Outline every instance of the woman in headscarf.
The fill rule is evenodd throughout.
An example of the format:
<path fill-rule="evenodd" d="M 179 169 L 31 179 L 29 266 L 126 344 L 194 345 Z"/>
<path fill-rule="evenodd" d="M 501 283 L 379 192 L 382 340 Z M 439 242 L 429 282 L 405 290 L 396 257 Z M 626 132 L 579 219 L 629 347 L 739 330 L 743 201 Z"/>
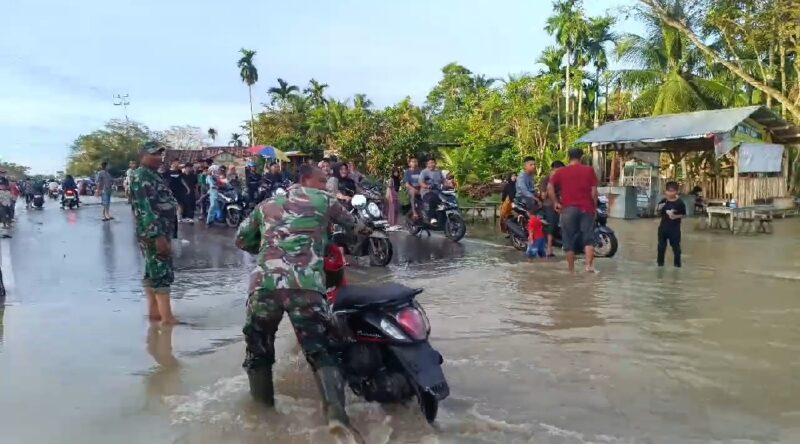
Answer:
<path fill-rule="evenodd" d="M 343 201 L 349 202 L 357 190 L 355 183 L 349 174 L 349 169 L 347 163 L 339 163 L 334 166 L 333 173 L 326 186 L 328 192 L 332 193 L 339 199 Z"/>
<path fill-rule="evenodd" d="M 397 217 L 399 213 L 399 193 L 401 181 L 401 174 L 399 168 L 394 168 L 390 177 L 387 182 L 386 197 L 387 204 L 386 207 L 387 218 L 390 226 L 395 226 L 397 221 Z"/>

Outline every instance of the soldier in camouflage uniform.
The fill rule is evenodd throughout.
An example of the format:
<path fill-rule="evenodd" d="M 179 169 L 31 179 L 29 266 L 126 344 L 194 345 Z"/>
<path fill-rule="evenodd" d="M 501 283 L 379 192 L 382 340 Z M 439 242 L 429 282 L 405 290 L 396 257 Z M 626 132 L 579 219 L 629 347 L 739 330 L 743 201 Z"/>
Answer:
<path fill-rule="evenodd" d="M 299 183 L 289 188 L 287 194 L 263 201 L 242 224 L 237 232 L 237 247 L 257 255 L 257 264 L 251 275 L 247 305 L 247 319 L 243 330 L 247 346 L 245 364 L 250 382 L 250 390 L 254 399 L 273 405 L 272 366 L 275 360 L 274 349 L 275 334 L 284 311 L 287 313 L 307 359 L 314 371 L 330 426 L 350 428 L 344 405 L 344 381 L 328 349 L 328 320 L 326 303 L 323 296 L 326 290 L 323 266 L 324 253 L 328 236 L 327 229 L 330 221 L 351 229 L 355 227 L 356 221 L 336 199 L 325 191 L 326 178 L 323 170 L 304 164 L 299 170 Z"/>
<path fill-rule="evenodd" d="M 164 147 L 157 142 L 146 142 L 140 150 L 140 167 L 133 172 L 130 184 L 130 191 L 133 197 L 133 209 L 136 222 L 136 231 L 140 247 L 145 258 L 145 269 L 143 285 L 148 298 L 149 316 L 151 320 L 159 320 L 164 324 L 173 324 L 178 323 L 171 311 L 170 298 L 170 287 L 174 279 L 170 238 L 174 230 L 177 202 L 157 170 L 161 164 Z"/>

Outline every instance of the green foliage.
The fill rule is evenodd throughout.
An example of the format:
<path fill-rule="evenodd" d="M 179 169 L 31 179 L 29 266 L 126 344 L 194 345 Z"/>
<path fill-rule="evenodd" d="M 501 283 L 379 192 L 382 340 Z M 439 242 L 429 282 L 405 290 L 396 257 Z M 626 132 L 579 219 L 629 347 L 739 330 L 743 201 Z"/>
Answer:
<path fill-rule="evenodd" d="M 137 159 L 139 147 L 148 140 L 157 137 L 146 126 L 137 122 L 128 122 L 116 120 L 111 120 L 105 124 L 104 128 L 78 137 L 70 147 L 71 152 L 68 163 L 67 172 L 75 176 L 82 176 L 91 175 L 98 171 L 102 161 L 107 161 L 112 175 L 120 175 L 127 169 L 129 161 Z"/>
<path fill-rule="evenodd" d="M 27 176 L 30 168 L 26 166 L 20 165 L 10 162 L 0 161 L 0 168 L 5 169 L 8 177 L 12 180 L 18 180 L 22 178 Z"/>

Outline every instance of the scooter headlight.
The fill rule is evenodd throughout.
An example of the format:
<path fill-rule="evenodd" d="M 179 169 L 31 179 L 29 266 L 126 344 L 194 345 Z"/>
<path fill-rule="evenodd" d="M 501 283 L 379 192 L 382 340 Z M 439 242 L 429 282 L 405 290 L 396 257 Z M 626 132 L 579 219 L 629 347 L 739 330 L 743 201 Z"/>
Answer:
<path fill-rule="evenodd" d="M 378 219 L 382 217 L 382 214 L 380 209 L 376 203 L 374 202 L 370 202 L 367 206 L 366 208 L 369 215 L 373 218 Z"/>

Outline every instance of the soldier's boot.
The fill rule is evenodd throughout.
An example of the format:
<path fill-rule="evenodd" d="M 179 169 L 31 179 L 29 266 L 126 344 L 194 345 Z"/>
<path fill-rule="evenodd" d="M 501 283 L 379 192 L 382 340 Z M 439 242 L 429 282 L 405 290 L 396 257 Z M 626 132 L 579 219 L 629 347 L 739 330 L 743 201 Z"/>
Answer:
<path fill-rule="evenodd" d="M 315 373 L 315 378 L 322 397 L 322 406 L 325 417 L 328 422 L 329 432 L 340 438 L 348 438 L 358 442 L 364 442 L 360 434 L 351 426 L 350 421 L 345 409 L 345 383 L 341 374 L 338 368 L 331 366 L 325 366 L 318 369 Z"/>
<path fill-rule="evenodd" d="M 274 392 L 271 366 L 261 367 L 262 368 L 248 369 L 247 372 L 249 383 L 251 396 L 257 401 L 265 404 L 269 406 L 274 406 Z"/>

